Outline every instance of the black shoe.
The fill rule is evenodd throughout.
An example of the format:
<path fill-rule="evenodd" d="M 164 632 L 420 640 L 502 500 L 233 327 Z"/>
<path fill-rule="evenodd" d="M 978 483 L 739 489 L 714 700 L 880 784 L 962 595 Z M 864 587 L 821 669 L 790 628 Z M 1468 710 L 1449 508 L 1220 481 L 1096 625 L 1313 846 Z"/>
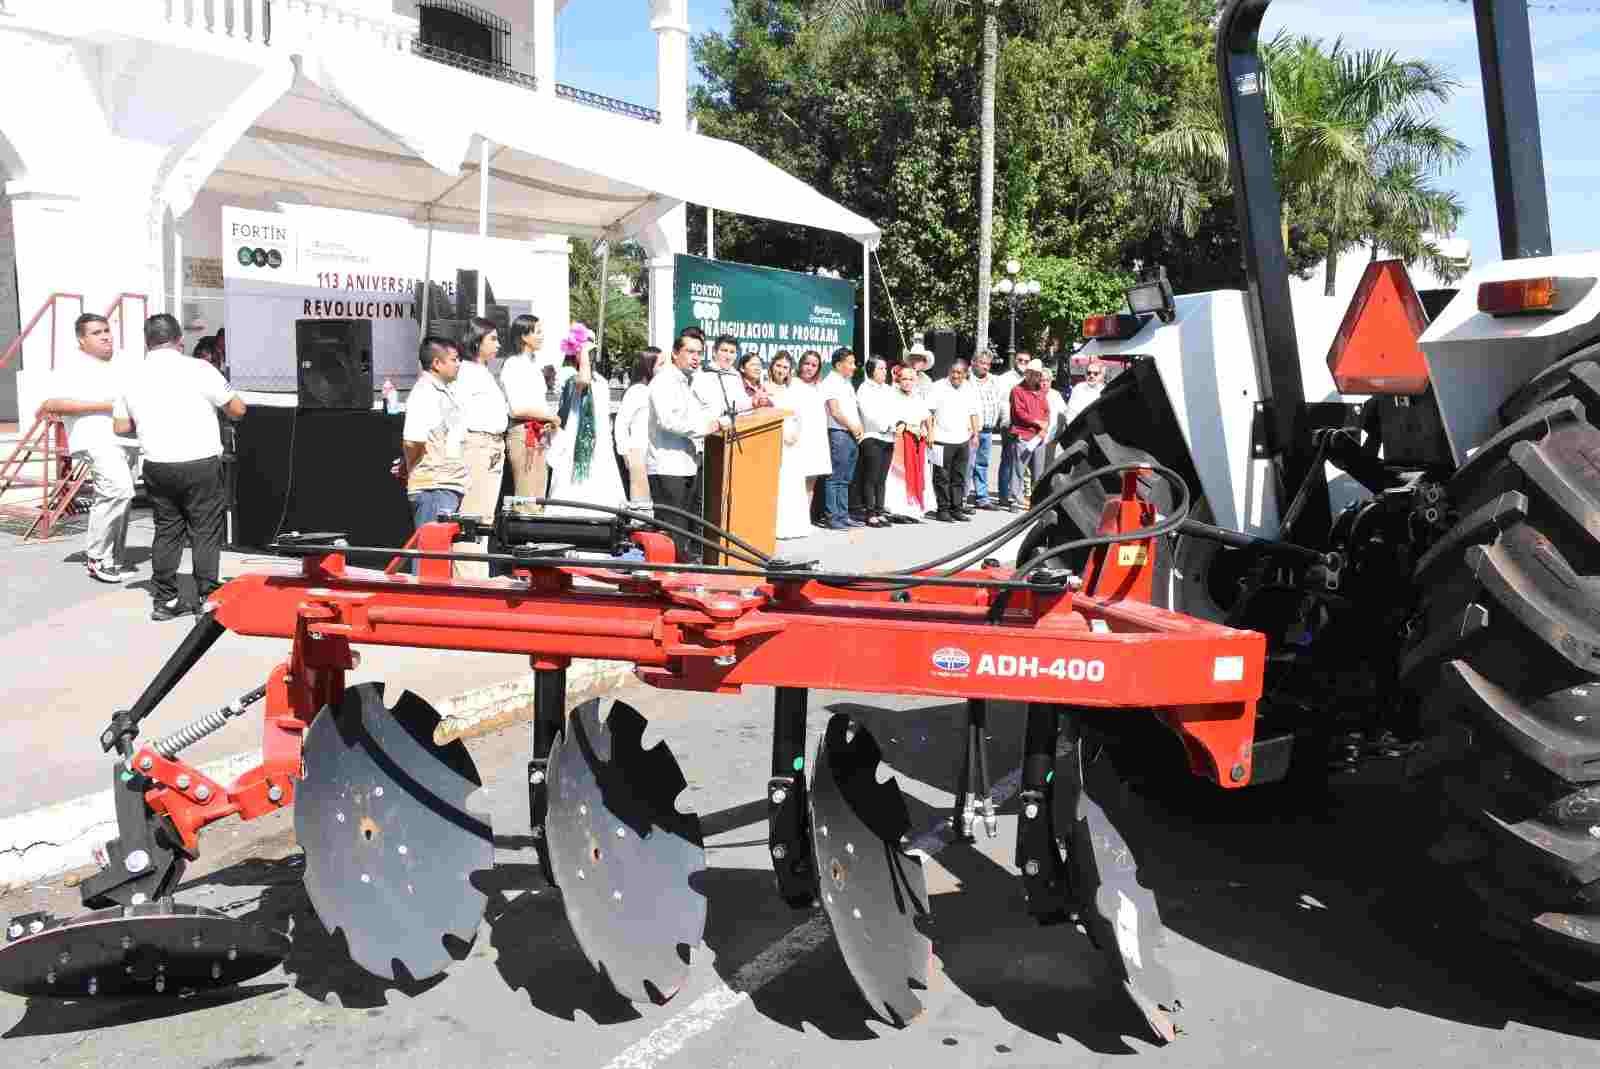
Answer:
<path fill-rule="evenodd" d="M 956 522 L 955 516 L 950 512 L 941 510 L 935 513 L 933 518 L 938 521 L 947 523 Z"/>
<path fill-rule="evenodd" d="M 157 602 L 152 608 L 151 619 L 157 622 L 162 622 L 196 614 L 195 607 L 177 598 L 164 603 Z"/>
<path fill-rule="evenodd" d="M 894 514 L 889 517 L 891 522 L 904 525 L 917 524 L 922 521 L 914 517 L 900 514 Z"/>
<path fill-rule="evenodd" d="M 970 509 L 963 509 L 955 512 L 954 514 L 960 521 L 970 521 L 975 516 L 975 512 Z"/>

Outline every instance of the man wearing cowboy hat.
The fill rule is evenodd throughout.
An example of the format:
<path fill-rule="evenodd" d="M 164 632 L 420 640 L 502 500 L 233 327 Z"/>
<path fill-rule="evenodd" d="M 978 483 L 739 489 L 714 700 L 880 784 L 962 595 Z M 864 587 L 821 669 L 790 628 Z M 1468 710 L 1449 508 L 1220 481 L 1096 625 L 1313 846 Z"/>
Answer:
<path fill-rule="evenodd" d="M 905 354 L 904 363 L 915 371 L 917 376 L 917 384 L 914 390 L 915 397 L 925 398 L 934 385 L 928 373 L 934 362 L 934 356 L 919 339 Z"/>

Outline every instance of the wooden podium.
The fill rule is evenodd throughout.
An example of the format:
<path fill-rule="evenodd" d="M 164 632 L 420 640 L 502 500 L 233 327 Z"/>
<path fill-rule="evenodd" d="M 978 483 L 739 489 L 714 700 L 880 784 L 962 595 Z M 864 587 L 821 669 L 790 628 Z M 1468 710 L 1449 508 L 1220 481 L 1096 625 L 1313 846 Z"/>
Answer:
<path fill-rule="evenodd" d="M 781 461 L 784 420 L 789 413 L 781 409 L 765 408 L 738 414 L 732 429 L 706 436 L 703 488 L 706 521 L 730 532 L 768 555 L 775 550 L 779 469 Z M 710 565 L 746 565 L 710 547 L 703 547 L 703 563 Z"/>

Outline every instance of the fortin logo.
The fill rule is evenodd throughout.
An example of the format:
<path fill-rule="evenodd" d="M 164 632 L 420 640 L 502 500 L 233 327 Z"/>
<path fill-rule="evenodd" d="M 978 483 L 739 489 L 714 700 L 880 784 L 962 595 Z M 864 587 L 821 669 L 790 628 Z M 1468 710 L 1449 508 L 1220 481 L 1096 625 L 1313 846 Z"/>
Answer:
<path fill-rule="evenodd" d="M 946 646 L 933 651 L 931 661 L 938 675 L 953 675 L 966 674 L 971 664 L 970 655 L 963 649 L 951 646 Z"/>
<path fill-rule="evenodd" d="M 237 251 L 236 256 L 239 264 L 246 267 L 253 266 L 258 268 L 269 267 L 275 269 L 281 266 L 283 259 L 282 253 L 277 248 L 265 249 L 260 247 L 240 246 Z"/>

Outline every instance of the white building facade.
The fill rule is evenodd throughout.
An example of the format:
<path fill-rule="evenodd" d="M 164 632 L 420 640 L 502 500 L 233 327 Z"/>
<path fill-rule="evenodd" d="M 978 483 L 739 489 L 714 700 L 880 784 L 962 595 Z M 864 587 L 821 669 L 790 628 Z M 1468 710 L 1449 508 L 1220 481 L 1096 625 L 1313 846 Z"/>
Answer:
<path fill-rule="evenodd" d="M 658 344 L 671 335 L 672 256 L 686 250 L 684 192 L 664 193 L 635 174 L 618 178 L 592 146 L 559 144 L 547 155 L 538 139 L 573 141 L 575 129 L 654 157 L 692 136 L 687 129 L 688 20 L 686 0 L 605 0 L 657 39 L 657 98 L 654 109 L 612 101 L 558 84 L 555 68 L 556 21 L 565 0 L 165 0 L 0 0 L 0 350 L 36 322 L 0 377 L 0 417 L 30 422 L 42 372 L 74 347 L 70 322 L 79 312 L 118 309 L 113 332 L 126 329 L 124 348 L 142 350 L 137 327 L 148 312 L 172 311 L 196 338 L 223 325 L 217 265 L 227 252 L 219 221 L 223 205 L 274 211 L 286 204 L 352 209 L 402 217 L 416 225 L 521 242 L 526 274 L 510 283 L 548 322 L 564 325 L 568 318 L 567 235 L 633 237 L 650 252 L 651 338 Z M 440 120 L 456 108 L 467 114 L 454 126 Z"/>

